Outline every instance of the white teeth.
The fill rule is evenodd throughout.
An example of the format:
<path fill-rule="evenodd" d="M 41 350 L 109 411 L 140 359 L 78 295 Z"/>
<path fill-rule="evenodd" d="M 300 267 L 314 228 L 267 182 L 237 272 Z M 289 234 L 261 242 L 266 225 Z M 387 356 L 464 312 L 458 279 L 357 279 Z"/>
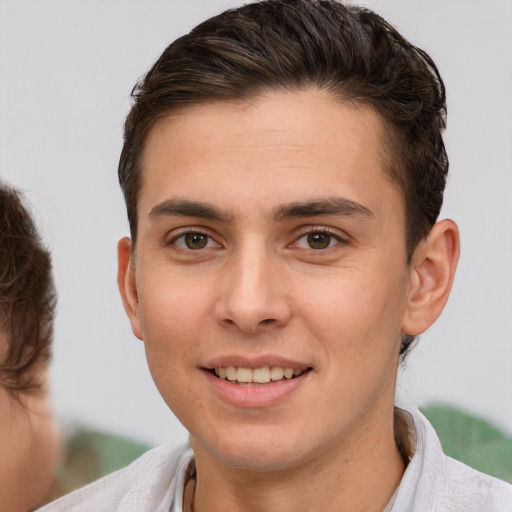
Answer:
<path fill-rule="evenodd" d="M 245 368 L 241 367 L 237 369 L 236 380 L 243 383 L 248 383 L 253 381 L 253 371 L 249 368 Z"/>
<path fill-rule="evenodd" d="M 294 370 L 291 368 L 285 368 L 284 371 L 284 377 L 288 379 L 292 378 L 294 374 Z"/>
<path fill-rule="evenodd" d="M 252 378 L 253 382 L 260 383 L 266 383 L 270 382 L 270 370 L 267 366 L 262 368 L 254 369 Z"/>
<path fill-rule="evenodd" d="M 294 369 L 290 367 L 285 368 L 281 367 L 264 367 L 253 369 L 245 367 L 239 367 L 229 366 L 225 368 L 221 367 L 215 368 L 215 373 L 219 378 L 228 380 L 233 382 L 236 381 L 243 384 L 249 384 L 253 383 L 258 384 L 266 384 L 272 381 L 276 381 L 283 380 L 283 378 L 290 379 L 295 376 L 296 377 L 302 374 L 304 372 L 298 369 Z"/>
<path fill-rule="evenodd" d="M 270 370 L 271 378 L 273 381 L 282 380 L 284 375 L 284 372 L 282 367 L 272 367 Z"/>
<path fill-rule="evenodd" d="M 237 369 L 234 367 L 231 366 L 226 368 L 226 378 L 231 381 L 236 381 L 237 375 Z"/>

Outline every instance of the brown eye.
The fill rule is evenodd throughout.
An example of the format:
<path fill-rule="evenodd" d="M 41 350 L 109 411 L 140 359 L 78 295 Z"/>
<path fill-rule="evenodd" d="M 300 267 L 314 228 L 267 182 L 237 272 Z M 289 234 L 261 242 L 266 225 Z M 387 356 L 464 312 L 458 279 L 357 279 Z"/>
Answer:
<path fill-rule="evenodd" d="M 316 232 L 315 233 L 311 233 L 307 235 L 307 242 L 309 246 L 313 249 L 325 249 L 329 247 L 331 242 L 331 235 L 326 233 Z"/>
<path fill-rule="evenodd" d="M 216 249 L 221 248 L 221 245 L 214 240 L 211 236 L 199 231 L 191 231 L 185 232 L 171 239 L 168 243 L 169 247 L 182 251 L 196 251 Z"/>
<path fill-rule="evenodd" d="M 208 243 L 209 238 L 207 235 L 199 233 L 188 233 L 184 235 L 184 241 L 187 248 L 193 250 L 202 249 L 206 247 Z"/>

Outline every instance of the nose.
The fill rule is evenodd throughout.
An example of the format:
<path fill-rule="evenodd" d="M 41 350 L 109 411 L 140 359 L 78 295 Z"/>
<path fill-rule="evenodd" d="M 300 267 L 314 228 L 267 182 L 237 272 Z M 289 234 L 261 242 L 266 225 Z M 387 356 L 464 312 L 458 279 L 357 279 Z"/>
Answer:
<path fill-rule="evenodd" d="M 235 326 L 242 331 L 249 334 L 253 334 L 271 327 L 278 327 L 286 325 L 290 319 L 292 310 L 282 269 L 277 258 L 271 256 L 261 249 L 248 248 L 232 258 L 222 275 L 216 310 L 217 318 L 222 324 Z"/>

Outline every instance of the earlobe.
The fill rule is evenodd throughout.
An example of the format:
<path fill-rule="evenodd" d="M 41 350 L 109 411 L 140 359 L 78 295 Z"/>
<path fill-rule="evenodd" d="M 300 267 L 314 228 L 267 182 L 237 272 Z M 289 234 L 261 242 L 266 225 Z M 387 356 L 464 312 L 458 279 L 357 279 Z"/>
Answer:
<path fill-rule="evenodd" d="M 420 242 L 414 253 L 411 265 L 411 283 L 406 311 L 402 323 L 402 332 L 414 335 L 420 334 L 433 324 L 444 308 L 450 293 L 460 252 L 459 234 L 457 226 L 452 220 L 444 220 L 438 222 L 434 225 L 426 239 Z"/>
<path fill-rule="evenodd" d="M 132 328 L 134 334 L 137 338 L 142 339 L 142 331 L 139 316 L 139 305 L 137 288 L 135 276 L 135 270 L 132 258 L 131 245 L 131 240 L 127 237 L 123 237 L 118 243 L 118 268 L 117 281 L 124 308 L 129 318 Z"/>

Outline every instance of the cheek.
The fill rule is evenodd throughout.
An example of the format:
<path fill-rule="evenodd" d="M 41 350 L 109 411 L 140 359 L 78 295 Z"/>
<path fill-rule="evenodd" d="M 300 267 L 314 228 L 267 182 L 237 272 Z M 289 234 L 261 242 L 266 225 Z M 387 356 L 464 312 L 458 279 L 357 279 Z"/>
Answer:
<path fill-rule="evenodd" d="M 0 463 L 0 510 L 24 510 L 32 507 L 45 497 L 53 481 L 55 468 L 59 459 L 61 446 L 57 427 L 47 400 L 39 397 L 25 397 L 26 403 L 22 405 L 12 399 L 4 389 L 0 388 L 0 409 L 2 413 L 2 418 L 0 422 L 0 452 L 2 456 Z"/>
<path fill-rule="evenodd" d="M 189 385 L 192 372 L 197 372 L 197 355 L 201 350 L 202 345 L 208 343 L 212 330 L 212 295 L 201 282 L 192 284 L 161 279 L 157 281 L 147 281 L 139 297 L 140 318 L 147 361 L 153 379 L 164 399 L 172 409 L 179 405 L 182 396 L 188 396 L 188 400 L 193 400 L 194 391 Z"/>
<path fill-rule="evenodd" d="M 165 279 L 165 273 L 158 273 L 156 280 L 145 282 L 142 291 L 139 295 L 139 306 L 141 325 L 145 342 L 150 345 L 153 350 L 167 350 L 174 347 L 178 348 L 192 339 L 196 338 L 200 329 L 204 329 L 210 320 L 210 313 L 212 306 L 212 296 L 209 290 L 200 282 L 185 283 L 171 279 Z"/>
<path fill-rule="evenodd" d="M 381 270 L 374 273 L 359 271 L 353 271 L 350 276 L 334 278 L 316 288 L 316 293 L 311 293 L 304 297 L 303 310 L 307 312 L 311 330 L 317 332 L 321 338 L 330 342 L 331 346 L 329 350 L 343 351 L 346 358 L 351 354 L 357 359 L 365 357 L 370 353 L 393 350 L 400 335 L 400 327 L 405 308 L 406 290 L 404 281 L 394 273 L 394 279 Z"/>

